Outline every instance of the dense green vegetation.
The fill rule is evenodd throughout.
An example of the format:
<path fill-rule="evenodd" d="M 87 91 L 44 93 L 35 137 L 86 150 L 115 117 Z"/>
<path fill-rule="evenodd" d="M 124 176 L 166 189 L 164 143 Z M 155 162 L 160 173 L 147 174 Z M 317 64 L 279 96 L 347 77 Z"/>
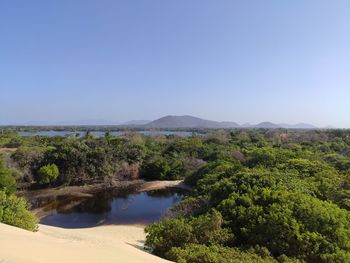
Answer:
<path fill-rule="evenodd" d="M 152 248 L 154 253 L 168 259 L 183 262 L 289 262 L 293 261 L 318 262 L 350 262 L 350 222 L 349 203 L 350 193 L 349 189 L 350 169 L 350 131 L 310 131 L 254 130 L 232 132 L 226 140 L 215 141 L 215 147 L 222 147 L 220 153 L 216 153 L 214 158 L 206 158 L 207 164 L 196 171 L 188 174 L 185 181 L 193 187 L 193 193 L 173 208 L 175 217 L 165 219 L 158 223 L 147 227 L 147 245 Z M 203 145 L 209 146 L 208 139 L 203 139 Z M 215 238 L 215 233 L 219 233 L 219 238 Z M 205 228 L 197 228 L 198 224 Z M 197 145 L 196 150 L 202 147 Z"/>
<path fill-rule="evenodd" d="M 4 161 L 0 159 L 0 190 L 8 194 L 14 193 L 16 190 L 16 182 L 15 178 L 7 168 Z"/>
<path fill-rule="evenodd" d="M 29 205 L 25 199 L 17 197 L 13 194 L 8 195 L 4 192 L 0 190 L 0 222 L 18 227 L 32 231 L 37 231 L 37 225 L 38 221 L 34 214 L 29 211 Z"/>
<path fill-rule="evenodd" d="M 57 165 L 53 164 L 47 164 L 49 165 L 42 166 L 38 171 L 35 177 L 36 181 L 41 185 L 49 184 L 55 182 L 59 174 L 59 171 Z"/>
<path fill-rule="evenodd" d="M 211 158 L 210 153 L 215 149 L 204 145 L 202 140 L 195 137 L 186 139 L 174 136 L 151 138 L 135 133 L 129 133 L 122 137 L 112 137 L 107 132 L 104 138 L 95 138 L 88 134 L 82 138 L 48 137 L 21 137 L 11 134 L 0 136 L 0 141 L 4 142 L 1 146 L 16 148 L 9 158 L 9 164 L 18 171 L 21 176 L 19 183 L 35 183 L 43 186 L 67 184 L 80 184 L 100 181 L 113 180 L 135 179 L 139 178 L 168 180 L 184 178 L 188 174 L 192 172 L 205 163 L 204 158 Z M 53 173 L 51 167 L 57 167 Z"/>
<path fill-rule="evenodd" d="M 16 182 L 15 178 L 9 169 L 7 169 L 3 160 L 0 160 L 0 222 L 19 227 L 29 230 L 34 231 L 37 229 L 37 224 L 38 222 L 34 214 L 29 211 L 29 205 L 25 199 L 17 197 L 13 194 L 16 189 Z"/>
<path fill-rule="evenodd" d="M 12 133 L 0 135 L 0 147 L 14 148 L 12 152 L 4 156 L 8 169 L 0 178 L 0 186 L 8 197 L 13 191 L 14 177 L 19 187 L 47 187 L 65 184 L 80 184 L 118 180 L 149 179 L 159 179 L 163 180 L 182 179 L 194 189 L 190 194 L 175 206 L 170 216 L 146 228 L 147 236 L 146 244 L 157 255 L 179 262 L 350 262 L 350 131 L 346 130 L 260 130 L 207 131 L 206 136 L 192 137 L 165 136 L 149 137 L 127 132 L 124 136 L 114 137 L 107 133 L 104 138 L 95 138 L 88 133 L 83 138 L 43 137 L 22 138 Z"/>

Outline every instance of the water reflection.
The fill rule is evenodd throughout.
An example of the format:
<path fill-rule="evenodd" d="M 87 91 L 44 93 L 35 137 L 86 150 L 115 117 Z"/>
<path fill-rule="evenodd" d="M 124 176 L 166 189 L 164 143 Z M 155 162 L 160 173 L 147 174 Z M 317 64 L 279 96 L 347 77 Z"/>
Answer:
<path fill-rule="evenodd" d="M 101 224 L 148 224 L 159 220 L 167 211 L 171 207 L 183 197 L 183 191 L 165 189 L 138 193 L 130 190 L 106 191 L 99 193 L 77 205 L 72 208 L 61 211 L 57 209 L 56 213 L 43 219 L 40 223 L 44 224 L 68 228 L 78 228 L 95 226 Z"/>

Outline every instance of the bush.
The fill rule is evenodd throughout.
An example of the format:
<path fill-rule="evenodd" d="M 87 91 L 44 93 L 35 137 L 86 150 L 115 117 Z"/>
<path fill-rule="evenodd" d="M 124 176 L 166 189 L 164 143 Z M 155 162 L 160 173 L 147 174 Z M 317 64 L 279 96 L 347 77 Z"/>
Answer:
<path fill-rule="evenodd" d="M 0 191 L 0 222 L 32 231 L 36 231 L 38 226 L 37 225 L 38 221 L 34 214 L 29 211 L 29 205 L 25 199 L 17 197 L 12 194 L 8 196 L 4 191 Z"/>
<path fill-rule="evenodd" d="M 261 189 L 257 191 L 249 193 L 244 193 L 243 187 L 240 187 L 241 194 L 233 193 L 229 198 L 222 201 L 219 208 L 233 232 L 237 237 L 236 246 L 253 246 L 257 244 L 268 248 L 274 256 L 278 256 L 284 254 L 288 256 L 304 259 L 309 262 L 335 262 L 327 258 L 333 258 L 350 257 L 350 213 L 329 202 L 323 201 L 308 195 L 297 193 L 293 193 L 282 190 Z M 349 261 L 338 261 L 336 262 L 347 262 Z"/>
<path fill-rule="evenodd" d="M 229 229 L 222 228 L 223 222 L 222 214 L 214 209 L 208 213 L 192 219 L 189 222 L 193 229 L 193 234 L 195 243 L 209 245 L 224 244 L 230 241 L 232 242 L 234 240 L 234 236 L 232 234 Z"/>
<path fill-rule="evenodd" d="M 170 170 L 167 174 L 166 179 L 171 180 L 175 180 L 180 179 L 185 177 L 186 171 L 184 164 L 184 162 L 175 158 L 173 158 L 169 161 L 170 165 Z"/>
<path fill-rule="evenodd" d="M 166 253 L 173 247 L 179 247 L 183 248 L 192 243 L 195 244 L 203 244 L 207 245 L 224 244 L 233 239 L 233 235 L 226 229 L 222 228 L 223 221 L 220 213 L 213 209 L 211 212 L 196 218 L 187 219 L 181 218 L 164 219 L 159 223 L 148 226 L 145 230 L 147 234 L 146 245 L 152 248 L 154 253 L 160 256 L 166 256 Z"/>
<path fill-rule="evenodd" d="M 166 159 L 160 156 L 158 156 L 144 161 L 141 167 L 141 176 L 146 179 L 158 179 L 163 180 L 167 179 L 167 175 L 170 171 L 171 169 Z"/>
<path fill-rule="evenodd" d="M 14 193 L 16 190 L 16 181 L 14 177 L 13 177 L 11 173 L 6 167 L 4 163 L 4 161 L 0 160 L 0 190 L 1 190 L 9 194 L 12 193 Z"/>
<path fill-rule="evenodd" d="M 193 173 L 185 178 L 185 183 L 191 186 L 195 186 L 198 182 L 200 180 L 207 176 L 208 173 L 212 174 L 221 175 L 231 169 L 239 170 L 241 169 L 241 165 L 237 162 L 231 162 L 224 160 L 220 160 L 220 159 L 213 162 L 210 162 L 202 167 L 197 171 Z"/>
<path fill-rule="evenodd" d="M 179 211 L 178 214 L 183 223 L 188 226 L 191 232 L 186 242 L 181 242 L 181 237 L 178 241 L 165 249 L 169 249 L 163 256 L 179 262 L 197 262 L 196 258 L 204 262 L 225 262 L 225 258 L 215 258 L 217 254 L 210 252 L 210 247 L 227 245 L 231 247 L 242 248 L 266 247 L 279 262 L 295 262 L 299 260 L 313 263 L 350 262 L 350 213 L 334 204 L 328 201 L 323 201 L 312 195 L 313 184 L 299 178 L 298 174 L 275 171 L 270 173 L 264 169 L 251 169 L 238 171 L 232 168 L 216 169 L 222 167 L 210 164 L 199 170 L 193 195 L 190 199 L 193 204 L 197 200 L 205 199 L 204 209 L 216 208 L 220 213 L 214 211 L 210 213 L 191 218 L 185 217 L 186 213 L 192 215 L 187 211 Z M 177 229 L 170 225 L 162 225 L 165 230 L 156 233 L 158 240 L 167 239 L 165 236 L 177 237 Z M 187 249 L 192 243 L 206 246 L 195 250 Z M 235 235 L 228 238 L 220 239 L 231 232 Z M 220 224 L 219 228 L 212 227 Z M 253 251 L 257 254 L 262 255 L 257 251 Z M 287 257 L 298 258 L 293 260 Z M 205 209 L 200 212 L 205 214 Z M 206 259 L 206 253 L 210 254 Z M 176 207 L 180 209 L 180 204 Z"/>
<path fill-rule="evenodd" d="M 220 246 L 208 246 L 196 244 L 190 244 L 184 248 L 174 247 L 167 253 L 166 257 L 170 260 L 180 263 L 278 263 L 270 255 L 264 258 L 252 252 L 243 252 L 236 248 L 232 248 Z"/>
<path fill-rule="evenodd" d="M 48 164 L 50 165 L 46 165 L 40 168 L 36 175 L 36 181 L 41 185 L 50 184 L 56 181 L 57 178 L 59 174 L 59 170 L 57 166 L 54 164 Z"/>
<path fill-rule="evenodd" d="M 277 161 L 276 151 L 274 149 L 267 147 L 263 147 L 265 148 L 257 148 L 250 152 L 250 157 L 248 161 L 248 165 L 251 167 L 257 166 L 258 165 L 262 165 L 266 167 L 270 167 L 275 165 Z"/>
<path fill-rule="evenodd" d="M 192 227 L 184 218 L 165 219 L 158 224 L 149 225 L 144 229 L 147 234 L 147 238 L 145 244 L 153 249 L 153 253 L 159 256 L 165 256 L 165 253 L 169 251 L 173 247 L 181 247 L 192 242 L 193 242 Z"/>

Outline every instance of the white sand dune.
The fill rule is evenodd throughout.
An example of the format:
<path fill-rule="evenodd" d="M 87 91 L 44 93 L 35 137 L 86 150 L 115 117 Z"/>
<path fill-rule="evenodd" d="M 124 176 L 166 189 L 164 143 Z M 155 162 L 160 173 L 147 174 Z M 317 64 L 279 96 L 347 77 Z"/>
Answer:
<path fill-rule="evenodd" d="M 100 226 L 91 228 L 75 229 L 65 229 L 43 225 L 39 225 L 39 231 L 35 233 L 0 223 L 0 263 L 25 263 L 44 262 L 59 263 L 82 262 L 86 263 L 91 262 L 96 262 L 100 263 L 109 262 L 134 263 L 155 262 L 170 262 L 150 254 L 142 250 L 145 236 L 142 226 Z"/>

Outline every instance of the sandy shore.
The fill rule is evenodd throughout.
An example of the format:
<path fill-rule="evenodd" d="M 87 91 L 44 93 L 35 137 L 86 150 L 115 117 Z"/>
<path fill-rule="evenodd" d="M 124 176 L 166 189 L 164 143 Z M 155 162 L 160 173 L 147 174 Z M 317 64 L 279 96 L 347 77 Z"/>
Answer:
<path fill-rule="evenodd" d="M 183 180 L 175 180 L 173 181 L 152 181 L 144 182 L 138 189 L 139 192 L 149 191 L 167 188 L 176 188 L 189 191 L 192 189 L 187 185 L 183 183 Z"/>
<path fill-rule="evenodd" d="M 143 242 L 145 238 L 145 234 L 142 226 L 102 226 L 90 228 L 78 229 L 65 229 L 43 225 L 39 225 L 39 231 L 35 233 L 6 225 L 0 223 L 0 263 L 19 263 L 50 262 L 54 263 L 87 262 L 96 262 L 100 263 L 109 262 L 134 263 L 155 262 L 170 262 L 150 254 L 143 250 Z"/>

